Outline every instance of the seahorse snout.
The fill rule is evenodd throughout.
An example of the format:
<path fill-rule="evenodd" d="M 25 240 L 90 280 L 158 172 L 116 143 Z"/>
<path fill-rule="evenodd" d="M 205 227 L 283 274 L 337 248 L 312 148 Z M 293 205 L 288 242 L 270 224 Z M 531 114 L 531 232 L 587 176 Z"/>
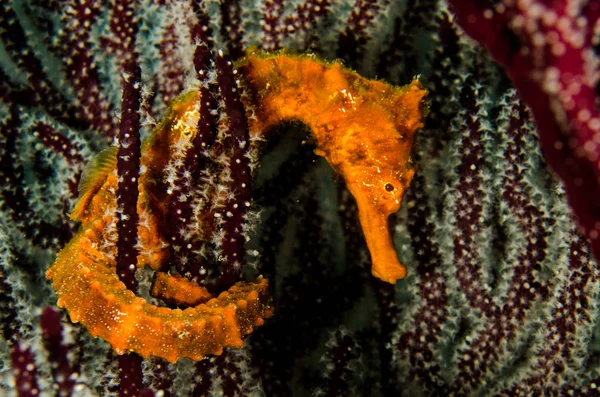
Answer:
<path fill-rule="evenodd" d="M 406 277 L 407 272 L 405 267 L 399 260 L 396 253 L 388 225 L 388 218 L 391 213 L 396 212 L 400 205 L 402 198 L 402 193 L 398 195 L 398 204 L 386 210 L 381 210 L 386 208 L 381 201 L 375 200 L 371 192 L 358 184 L 349 184 L 348 187 L 356 200 L 359 214 L 359 219 L 372 260 L 372 275 L 384 281 L 390 283 L 395 284 L 397 280 Z"/>

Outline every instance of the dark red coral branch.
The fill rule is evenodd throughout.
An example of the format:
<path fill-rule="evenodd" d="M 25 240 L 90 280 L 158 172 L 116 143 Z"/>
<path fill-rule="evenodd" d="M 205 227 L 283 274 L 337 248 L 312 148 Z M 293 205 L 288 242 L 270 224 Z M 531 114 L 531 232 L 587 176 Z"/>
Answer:
<path fill-rule="evenodd" d="M 441 377 L 441 368 L 436 362 L 433 346 L 439 341 L 439 333 L 448 317 L 448 298 L 446 292 L 448 288 L 441 269 L 442 261 L 439 248 L 434 240 L 435 233 L 434 226 L 431 220 L 431 209 L 428 203 L 429 198 L 425 189 L 425 185 L 422 175 L 417 175 L 407 198 L 416 204 L 408 218 L 408 230 L 413 237 L 412 244 L 416 253 L 416 267 L 415 271 L 419 276 L 418 290 L 423 304 L 418 312 L 414 316 L 414 325 L 409 332 L 403 333 L 399 338 L 397 343 L 398 353 L 404 360 L 410 360 L 413 364 L 410 376 L 415 376 L 422 380 L 424 387 L 433 394 L 444 393 L 439 384 Z M 399 309 L 390 312 L 397 317 Z"/>
<path fill-rule="evenodd" d="M 221 29 L 221 34 L 226 38 L 228 55 L 233 59 L 238 59 L 242 57 L 244 53 L 243 33 L 241 1 L 237 0 L 226 0 L 221 3 L 222 20 Z"/>
<path fill-rule="evenodd" d="M 162 65 L 160 78 L 163 80 L 159 86 L 162 91 L 159 96 L 164 103 L 167 104 L 180 93 L 182 92 L 184 83 L 184 68 L 181 62 L 179 55 L 176 50 L 178 45 L 176 30 L 177 28 L 175 20 L 165 27 L 159 50 Z"/>
<path fill-rule="evenodd" d="M 117 274 L 129 289 L 135 291 L 137 287 L 135 276 L 135 271 L 137 267 L 137 229 L 139 218 L 137 211 L 139 170 L 141 152 L 139 111 L 141 99 L 141 72 L 138 65 L 134 61 L 130 61 L 125 64 L 125 73 L 123 81 L 123 91 L 121 120 L 119 132 L 119 147 L 117 155 L 117 166 L 118 180 L 117 199 L 119 220 L 117 224 L 117 232 L 119 237 L 117 247 Z"/>
<path fill-rule="evenodd" d="M 536 121 L 544 154 L 548 162 L 565 183 L 569 202 L 575 213 L 586 236 L 591 239 L 596 257 L 600 257 L 600 203 L 597 199 L 600 195 L 600 115 L 596 93 L 598 81 L 598 58 L 594 51 L 594 33 L 600 17 L 600 3 L 596 1 L 566 2 L 554 2 L 550 5 L 543 1 L 523 2 L 501 2 L 495 5 L 485 2 L 448 0 L 456 15 L 457 21 L 469 35 L 484 45 L 493 58 L 502 65 L 518 90 L 522 99 L 530 106 Z"/>
<path fill-rule="evenodd" d="M 26 182 L 23 167 L 17 159 L 19 130 L 18 126 L 21 121 L 17 106 L 12 104 L 8 110 L 8 116 L 0 122 L 0 177 L 4 182 L 0 188 L 0 204 L 8 213 L 25 237 L 32 238 L 35 243 L 46 247 L 52 245 L 52 238 L 57 238 L 61 241 L 66 241 L 70 234 L 70 228 L 66 225 L 55 226 L 42 219 L 32 217 L 29 210 L 29 194 L 26 188 Z"/>
<path fill-rule="evenodd" d="M 376 15 L 381 6 L 378 1 L 370 0 L 357 0 L 354 5 L 349 19 L 346 25 L 346 29 L 339 35 L 339 43 L 338 56 L 345 59 L 352 60 L 359 60 L 370 37 L 367 31 L 369 27 L 373 24 Z"/>
<path fill-rule="evenodd" d="M 327 15 L 334 1 L 330 0 L 305 0 L 305 1 L 297 5 L 291 15 L 285 18 L 283 26 L 281 28 L 284 37 L 290 35 L 294 35 L 296 40 L 300 39 L 306 42 L 313 26 L 320 19 Z"/>
<path fill-rule="evenodd" d="M 457 268 L 458 281 L 470 305 L 481 312 L 485 317 L 492 317 L 496 315 L 499 309 L 494 303 L 489 290 L 485 289 L 481 283 L 482 269 L 477 257 L 477 238 L 481 235 L 484 218 L 484 203 L 490 199 L 485 195 L 489 194 L 484 185 L 484 174 L 485 164 L 483 142 L 485 132 L 482 117 L 481 93 L 476 90 L 473 77 L 469 76 L 465 81 L 460 96 L 460 102 L 465 108 L 464 113 L 456 122 L 456 128 L 463 131 L 458 150 L 461 156 L 457 169 L 459 179 L 456 188 L 455 198 L 456 202 L 456 221 L 454 235 L 454 258 Z"/>
<path fill-rule="evenodd" d="M 77 109 L 70 104 L 49 80 L 43 65 L 33 49 L 28 42 L 24 28 L 12 7 L 12 1 L 5 1 L 0 4 L 0 39 L 12 60 L 26 77 L 29 88 L 24 90 L 30 97 L 25 99 L 22 94 L 19 98 L 29 103 L 32 102 L 46 107 L 51 115 L 65 121 L 71 126 L 80 127 L 85 126 L 85 122 L 78 115 Z"/>
<path fill-rule="evenodd" d="M 262 23 L 262 31 L 263 39 L 261 42 L 262 49 L 268 51 L 273 51 L 281 48 L 281 41 L 283 37 L 283 30 L 284 28 L 281 23 L 281 19 L 283 15 L 284 7 L 284 2 L 281 0 L 267 0 L 263 2 L 263 11 L 264 19 Z"/>
<path fill-rule="evenodd" d="M 167 232 L 171 250 L 171 262 L 181 274 L 187 274 L 196 281 L 204 279 L 206 275 L 206 270 L 197 253 L 201 250 L 201 242 L 196 238 L 186 238 L 190 231 L 190 221 L 193 217 L 193 191 L 206 184 L 202 178 L 210 162 L 207 156 L 214 142 L 216 135 L 216 121 L 213 111 L 216 107 L 215 100 L 207 82 L 209 75 L 212 55 L 206 44 L 197 44 L 194 55 L 194 64 L 200 84 L 199 91 L 200 97 L 198 127 L 190 146 L 186 149 L 182 165 L 176 168 L 176 178 L 178 182 L 173 188 L 177 190 L 172 193 L 169 205 L 169 218 L 174 220 L 171 227 L 167 226 Z M 192 227 L 198 226 L 191 222 Z"/>
<path fill-rule="evenodd" d="M 76 105 L 80 110 L 82 118 L 91 126 L 110 138 L 114 137 L 114 130 L 117 121 L 111 116 L 110 107 L 106 97 L 101 89 L 100 79 L 96 62 L 94 61 L 91 40 L 90 28 L 96 21 L 102 10 L 101 4 L 93 1 L 70 1 L 63 8 L 63 28 L 57 41 L 59 55 L 65 60 L 67 77 L 72 85 L 76 99 Z"/>
<path fill-rule="evenodd" d="M 57 131 L 51 126 L 43 122 L 39 122 L 36 126 L 35 136 L 40 139 L 44 145 L 60 155 L 69 163 L 73 165 L 79 165 L 81 170 L 85 161 L 74 144 L 66 137 Z M 72 197 L 74 198 L 78 196 L 78 183 L 82 172 L 77 172 L 69 181 L 69 189 Z"/>
<path fill-rule="evenodd" d="M 43 311 L 40 319 L 40 323 L 42 331 L 42 337 L 44 341 L 44 346 L 48 354 L 48 359 L 51 364 L 52 375 L 57 389 L 57 394 L 67 396 L 73 394 L 73 390 L 75 386 L 76 375 L 80 370 L 72 366 L 69 359 L 69 349 L 73 347 L 64 343 L 63 328 L 60 314 L 52 308 L 48 307 Z"/>
<path fill-rule="evenodd" d="M 526 393 L 557 395 L 597 395 L 593 380 L 588 383 L 589 387 L 587 391 L 574 389 L 572 385 L 564 385 L 564 378 L 569 375 L 564 373 L 570 361 L 580 354 L 577 350 L 581 348 L 579 341 L 571 336 L 581 327 L 593 321 L 589 311 L 593 303 L 583 291 L 589 290 L 598 280 L 598 273 L 595 268 L 595 263 L 591 260 L 588 248 L 583 237 L 576 236 L 569 245 L 569 268 L 565 275 L 569 281 L 568 286 L 562 290 L 557 299 L 557 303 L 551 314 L 551 318 L 544 331 L 544 338 L 546 342 L 540 349 L 536 356 L 533 368 L 528 377 L 497 394 L 503 396 L 511 396 Z"/>
<path fill-rule="evenodd" d="M 30 348 L 16 344 L 11 353 L 11 361 L 16 389 L 19 397 L 37 397 L 40 393 L 40 388 L 38 382 L 38 372 L 35 363 L 35 358 Z"/>
<path fill-rule="evenodd" d="M 223 54 L 219 52 L 215 62 L 220 93 L 225 106 L 225 111 L 227 118 L 227 136 L 223 145 L 231 148 L 230 168 L 231 178 L 229 185 L 230 193 L 224 209 L 217 214 L 223 219 L 224 237 L 222 243 L 222 269 L 221 282 L 225 287 L 237 282 L 246 253 L 244 229 L 245 217 L 250 206 L 251 195 L 250 142 L 248 123 L 245 110 L 241 100 L 235 71 L 231 63 Z"/>
<path fill-rule="evenodd" d="M 138 31 L 138 18 L 135 9 L 138 1 L 111 0 L 110 5 L 110 26 L 111 36 L 105 39 L 109 49 L 116 57 L 118 62 L 123 70 L 126 70 L 124 66 L 127 62 L 132 60 L 136 57 L 135 46 L 135 38 Z"/>

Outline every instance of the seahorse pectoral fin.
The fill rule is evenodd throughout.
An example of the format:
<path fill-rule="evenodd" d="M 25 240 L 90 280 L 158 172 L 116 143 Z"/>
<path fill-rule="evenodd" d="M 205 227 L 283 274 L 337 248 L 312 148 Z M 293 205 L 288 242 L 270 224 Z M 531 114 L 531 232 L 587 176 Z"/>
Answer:
<path fill-rule="evenodd" d="M 70 214 L 71 220 L 83 220 L 94 196 L 103 185 L 108 175 L 116 169 L 117 157 L 117 152 L 118 148 L 115 145 L 103 150 L 91 159 L 86 165 L 82 173 L 78 187 L 79 197 Z"/>
<path fill-rule="evenodd" d="M 399 279 L 406 277 L 407 272 L 405 266 L 400 263 L 393 245 L 391 235 L 388 228 L 387 219 L 389 215 L 381 212 L 374 206 L 357 197 L 357 201 L 359 212 L 359 220 L 371 255 L 372 263 L 372 275 L 384 281 L 393 284 Z"/>

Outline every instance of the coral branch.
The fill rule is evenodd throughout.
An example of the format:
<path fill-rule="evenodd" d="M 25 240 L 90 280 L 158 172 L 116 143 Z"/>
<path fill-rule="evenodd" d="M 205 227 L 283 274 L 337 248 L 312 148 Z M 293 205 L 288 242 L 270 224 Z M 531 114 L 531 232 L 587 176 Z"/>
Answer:
<path fill-rule="evenodd" d="M 140 163 L 141 151 L 140 132 L 139 109 L 141 97 L 141 72 L 135 62 L 131 61 L 126 64 L 125 75 L 123 79 L 123 94 L 121 119 L 119 131 L 119 145 L 117 155 L 117 171 L 118 177 L 117 200 L 119 220 L 117 224 L 118 244 L 116 272 L 129 290 L 135 291 L 137 287 L 135 276 L 138 252 L 137 246 L 137 235 L 139 216 L 137 211 L 138 195 L 138 182 L 140 174 Z"/>
<path fill-rule="evenodd" d="M 59 395 L 72 395 L 77 377 L 78 368 L 72 368 L 68 358 L 69 346 L 64 343 L 63 328 L 60 319 L 60 314 L 52 308 L 47 308 L 42 314 L 40 320 L 40 325 L 42 329 L 42 336 L 44 341 L 44 345 L 49 355 L 48 359 L 52 364 L 52 373 Z"/>
<path fill-rule="evenodd" d="M 347 330 L 342 329 L 334 332 L 326 344 L 327 352 L 322 359 L 325 363 L 326 370 L 323 374 L 324 383 L 324 387 L 314 391 L 314 396 L 322 397 L 331 396 L 351 395 L 356 392 L 356 385 L 354 385 L 348 380 L 361 378 L 361 368 L 360 363 L 361 351 L 361 347 L 352 335 L 349 334 Z"/>
<path fill-rule="evenodd" d="M 281 19 L 283 15 L 284 8 L 284 4 L 283 0 L 267 0 L 263 2 L 263 9 L 264 19 L 261 28 L 264 39 L 261 43 L 261 48 L 266 51 L 273 51 L 281 48 L 281 41 L 284 35 L 283 31 L 284 27 L 281 23 Z"/>
<path fill-rule="evenodd" d="M 339 41 L 338 55 L 343 58 L 356 59 L 361 59 L 364 51 L 364 47 L 367 42 L 369 37 L 367 33 L 367 29 L 375 17 L 380 6 L 376 0 L 357 0 L 354 6 L 350 17 L 347 23 L 345 31 L 340 34 Z"/>
<path fill-rule="evenodd" d="M 20 345 L 16 345 L 13 349 L 11 354 L 12 366 L 16 385 L 15 389 L 17 390 L 20 397 L 35 397 L 39 395 L 40 389 L 38 382 L 38 376 L 37 369 L 35 365 L 34 357 L 29 347 L 23 347 Z"/>
<path fill-rule="evenodd" d="M 0 39 L 2 39 L 3 45 L 21 72 L 25 74 L 30 90 L 27 91 L 32 95 L 31 100 L 38 104 L 46 104 L 51 115 L 61 119 L 67 120 L 70 124 L 78 127 L 85 125 L 84 121 L 76 117 L 78 113 L 72 106 L 57 90 L 48 80 L 48 76 L 44 73 L 44 68 L 33 49 L 29 44 L 25 32 L 21 23 L 12 6 L 13 1 L 6 1 L 0 4 Z"/>
<path fill-rule="evenodd" d="M 251 204 L 251 185 L 252 179 L 251 170 L 250 139 L 248 123 L 244 106 L 241 101 L 236 77 L 237 71 L 233 69 L 231 63 L 222 53 L 218 53 L 215 63 L 219 88 L 224 105 L 227 121 L 225 137 L 221 144 L 232 148 L 229 161 L 230 180 L 228 188 L 229 194 L 223 210 L 216 213 L 222 220 L 223 236 L 221 261 L 222 267 L 222 274 L 220 278 L 220 283 L 225 286 L 233 284 L 239 276 L 242 264 L 245 260 L 246 251 L 244 245 L 247 238 L 243 229 L 244 220 Z"/>
<path fill-rule="evenodd" d="M 92 1 L 69 1 L 63 8 L 64 12 L 62 19 L 64 28 L 59 34 L 57 45 L 58 54 L 66 60 L 67 72 L 69 80 L 73 86 L 76 99 L 76 105 L 80 108 L 81 116 L 94 128 L 100 130 L 109 138 L 113 138 L 116 121 L 110 114 L 110 107 L 104 94 L 101 89 L 100 78 L 97 65 L 94 60 L 91 45 L 91 37 L 89 27 L 95 23 L 101 12 L 101 5 Z"/>
<path fill-rule="evenodd" d="M 569 201 L 586 236 L 591 239 L 595 255 L 600 258 L 600 205 L 596 197 L 600 196 L 600 157 L 600 147 L 597 142 L 600 135 L 600 117 L 596 87 L 600 79 L 598 60 L 593 48 L 598 43 L 597 31 L 600 18 L 600 3 L 595 1 L 555 2 L 550 5 L 542 1 L 526 2 L 522 1 L 502 2 L 494 6 L 481 2 L 448 0 L 456 14 L 458 22 L 469 35 L 484 45 L 494 59 L 502 65 L 518 90 L 521 97 L 531 108 L 540 134 L 540 139 L 546 159 L 565 184 Z"/>
<path fill-rule="evenodd" d="M 108 47 L 116 57 L 118 63 L 125 71 L 129 62 L 134 62 L 136 55 L 135 51 L 136 39 L 136 35 L 138 31 L 138 19 L 135 12 L 137 1 L 110 0 L 110 27 L 111 35 L 107 39 Z"/>

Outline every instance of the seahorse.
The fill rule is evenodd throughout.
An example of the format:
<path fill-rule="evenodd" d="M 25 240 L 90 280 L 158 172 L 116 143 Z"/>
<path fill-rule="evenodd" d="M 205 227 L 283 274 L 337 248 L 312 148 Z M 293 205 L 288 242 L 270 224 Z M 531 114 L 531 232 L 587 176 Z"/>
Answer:
<path fill-rule="evenodd" d="M 358 204 L 359 218 L 372 259 L 372 274 L 390 284 L 406 276 L 406 270 L 397 258 L 387 226 L 388 216 L 399 209 L 403 195 L 416 170 L 410 156 L 415 132 L 423 125 L 425 91 L 416 78 L 406 87 L 393 87 L 382 82 L 365 79 L 336 62 L 327 63 L 310 56 L 252 53 L 237 64 L 238 74 L 248 95 L 242 97 L 245 106 L 254 110 L 256 117 L 249 120 L 250 135 L 268 139 L 268 131 L 284 120 L 298 119 L 307 125 L 316 141 L 316 154 L 323 157 L 343 179 Z M 220 354 L 226 346 L 241 347 L 243 335 L 250 333 L 272 315 L 273 309 L 268 293 L 268 281 L 261 277 L 254 281 L 241 281 L 215 298 L 204 288 L 180 276 L 159 272 L 152 290 L 154 295 L 188 307 L 183 310 L 155 306 L 128 290 L 116 274 L 115 218 L 117 181 L 116 168 L 116 148 L 112 147 L 98 154 L 86 167 L 80 183 L 80 196 L 71 214 L 71 218 L 82 222 L 81 229 L 59 253 L 46 274 L 58 296 L 57 306 L 68 309 L 72 322 L 81 322 L 92 334 L 109 342 L 117 353 L 135 352 L 144 357 L 155 356 L 174 362 L 183 357 L 199 360 L 209 354 Z M 140 164 L 145 170 L 139 177 L 138 213 L 144 221 L 138 228 L 138 243 L 147 254 L 138 258 L 138 267 L 147 265 L 156 270 L 161 269 L 168 258 L 165 239 L 161 232 L 159 219 L 166 214 L 165 192 L 158 191 L 155 182 L 162 174 L 172 154 L 172 147 L 182 139 L 192 140 L 199 120 L 199 91 L 190 91 L 173 100 L 164 119 L 143 144 Z"/>

